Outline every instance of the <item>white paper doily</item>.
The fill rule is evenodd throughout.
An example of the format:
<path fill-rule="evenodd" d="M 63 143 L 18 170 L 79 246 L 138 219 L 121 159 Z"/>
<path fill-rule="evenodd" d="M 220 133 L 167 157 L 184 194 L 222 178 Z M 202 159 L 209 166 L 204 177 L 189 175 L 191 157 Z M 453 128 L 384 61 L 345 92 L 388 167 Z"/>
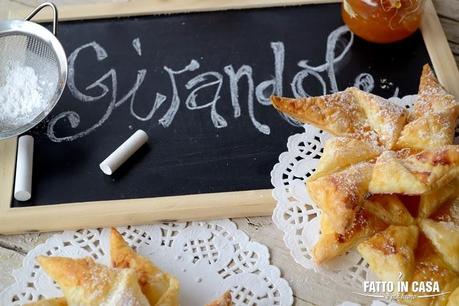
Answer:
<path fill-rule="evenodd" d="M 217 221 L 181 223 L 165 223 L 148 226 L 131 226 L 118 228 L 130 245 L 134 247 L 138 253 L 149 258 L 161 268 L 177 277 L 181 284 L 181 304 L 188 306 L 203 306 L 230 288 L 235 305 L 273 305 L 288 306 L 293 304 L 293 293 L 286 280 L 282 279 L 278 267 L 270 265 L 270 256 L 267 247 L 249 239 L 245 233 L 237 229 L 236 225 L 228 219 Z M 40 255 L 74 257 L 74 258 L 91 256 L 98 262 L 109 265 L 109 229 L 90 229 L 92 230 L 69 231 L 55 235 L 29 252 L 24 259 L 23 266 L 12 272 L 16 282 L 4 290 L 0 295 L 0 305 L 20 305 L 44 297 L 48 298 L 63 295 L 35 262 L 35 258 Z"/>
<path fill-rule="evenodd" d="M 271 173 L 271 180 L 274 187 L 273 195 L 277 202 L 272 218 L 277 227 L 284 232 L 283 238 L 295 261 L 307 269 L 311 269 L 329 277 L 338 285 L 354 292 L 361 292 L 363 281 L 376 279 L 369 270 L 368 265 L 358 253 L 357 251 L 353 250 L 327 264 L 319 266 L 314 263 L 311 256 L 311 250 L 319 238 L 320 228 L 320 211 L 308 195 L 304 182 L 314 171 L 323 152 L 324 144 L 331 136 L 309 125 L 305 125 L 305 132 L 290 136 L 287 143 L 287 151 L 280 155 L 279 162 L 274 167 Z M 415 96 L 407 96 L 400 99 L 391 97 L 391 101 L 407 108 L 411 107 Z"/>

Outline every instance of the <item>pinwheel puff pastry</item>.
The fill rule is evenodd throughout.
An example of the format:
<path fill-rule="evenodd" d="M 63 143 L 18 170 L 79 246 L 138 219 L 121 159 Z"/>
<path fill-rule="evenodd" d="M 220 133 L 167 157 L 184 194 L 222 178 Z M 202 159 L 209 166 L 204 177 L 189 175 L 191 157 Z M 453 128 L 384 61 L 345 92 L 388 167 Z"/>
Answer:
<path fill-rule="evenodd" d="M 312 199 L 322 210 L 320 239 L 311 251 L 315 261 L 320 264 L 330 261 L 356 247 L 371 269 L 383 281 L 438 281 L 443 295 L 432 297 L 420 297 L 422 293 L 408 292 L 416 298 L 400 301 L 409 305 L 459 305 L 459 145 L 453 145 L 459 110 L 459 103 L 439 83 L 429 66 L 425 65 L 422 72 L 417 99 L 413 108 L 408 110 L 385 99 L 355 88 L 324 96 L 295 99 L 272 97 L 272 102 L 275 108 L 304 123 L 311 124 L 336 136 L 326 143 L 316 171 L 307 181 L 306 185 Z"/>
<path fill-rule="evenodd" d="M 171 275 L 162 271 L 146 258 L 137 254 L 124 240 L 121 234 L 112 228 L 110 241 L 111 267 L 98 264 L 91 258 L 75 259 L 63 257 L 47 257 L 41 256 L 36 259 L 39 264 L 58 285 L 62 290 L 65 297 L 43 300 L 27 306 L 140 306 L 179 306 L 179 292 L 180 286 L 178 280 Z M 206 306 L 232 306 L 231 294 L 227 291 L 223 296 Z"/>

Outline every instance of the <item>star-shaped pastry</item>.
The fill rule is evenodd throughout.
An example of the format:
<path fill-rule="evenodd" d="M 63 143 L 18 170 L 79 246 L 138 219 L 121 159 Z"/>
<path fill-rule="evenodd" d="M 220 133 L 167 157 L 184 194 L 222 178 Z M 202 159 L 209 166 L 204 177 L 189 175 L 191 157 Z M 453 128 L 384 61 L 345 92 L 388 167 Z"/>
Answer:
<path fill-rule="evenodd" d="M 64 297 L 49 299 L 44 299 L 25 306 L 61 306 L 74 305 L 97 306 L 103 305 L 118 306 L 179 306 L 179 282 L 176 278 L 160 269 L 148 259 L 136 253 L 125 241 L 121 234 L 112 228 L 110 240 L 111 267 L 96 263 L 93 258 L 76 259 L 64 257 L 51 257 L 41 256 L 37 257 L 37 262 L 58 285 L 64 293 Z M 207 306 L 233 306 L 231 294 L 228 290 L 219 298 L 212 302 Z"/>
<path fill-rule="evenodd" d="M 304 123 L 311 124 L 336 136 L 327 142 L 315 173 L 306 182 L 310 196 L 323 212 L 321 216 L 321 237 L 312 250 L 313 259 L 319 264 L 334 259 L 355 247 L 369 264 L 370 268 L 381 280 L 388 281 L 406 280 L 411 281 L 435 280 L 439 282 L 444 295 L 435 297 L 402 301 L 410 305 L 459 305 L 459 289 L 450 295 L 459 285 L 459 199 L 459 145 L 454 145 L 454 135 L 459 114 L 459 103 L 439 83 L 429 66 L 425 65 L 422 72 L 418 94 L 413 108 L 409 111 L 383 98 L 352 88 L 329 95 L 296 99 L 272 97 L 273 107 Z M 415 297 L 423 293 L 411 292 Z"/>

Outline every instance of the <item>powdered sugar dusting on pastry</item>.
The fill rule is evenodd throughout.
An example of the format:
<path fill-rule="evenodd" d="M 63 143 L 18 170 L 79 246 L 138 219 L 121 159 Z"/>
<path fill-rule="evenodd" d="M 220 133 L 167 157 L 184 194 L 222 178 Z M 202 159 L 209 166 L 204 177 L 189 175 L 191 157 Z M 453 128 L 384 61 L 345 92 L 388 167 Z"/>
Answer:
<path fill-rule="evenodd" d="M 351 92 L 354 97 L 355 101 L 365 114 L 367 125 L 377 134 L 381 145 L 388 149 L 392 149 L 396 142 L 407 119 L 407 113 L 406 109 L 390 101 L 378 96 L 351 87 L 345 90 Z"/>
<path fill-rule="evenodd" d="M 348 137 L 352 137 L 360 140 L 365 141 L 372 145 L 372 146 L 382 148 L 382 145 L 380 141 L 379 135 L 373 130 L 368 127 L 366 127 L 351 135 Z"/>
<path fill-rule="evenodd" d="M 118 288 L 112 294 L 108 300 L 99 305 L 104 306 L 149 306 L 148 302 L 141 297 L 140 300 L 138 295 L 135 295 L 132 289 L 128 289 Z"/>
<path fill-rule="evenodd" d="M 442 113 L 428 113 L 424 116 L 416 119 L 405 126 L 398 141 L 397 146 L 399 148 L 403 148 L 407 147 L 419 150 L 430 149 L 434 149 L 445 145 L 449 145 L 453 143 L 457 116 L 454 112 L 446 112 Z"/>
<path fill-rule="evenodd" d="M 361 203 L 356 202 L 352 203 L 352 201 L 358 201 L 362 199 L 366 196 L 366 193 L 362 195 L 359 191 L 359 185 L 364 184 L 370 180 L 368 174 L 371 173 L 372 166 L 371 163 L 366 162 L 362 162 L 354 165 L 347 169 L 332 176 L 331 180 L 335 182 L 336 186 L 340 189 L 344 189 L 345 193 L 348 195 L 351 200 L 349 204 L 352 206 L 354 206 Z"/>
<path fill-rule="evenodd" d="M 373 168 L 373 164 L 368 162 L 363 162 L 351 166 L 342 171 L 312 181 L 307 183 L 312 198 L 328 216 L 334 229 L 338 233 L 344 233 L 352 225 L 355 220 L 355 209 L 361 205 L 364 200 L 368 195 L 368 186 Z"/>
<path fill-rule="evenodd" d="M 434 113 L 448 113 L 452 112 L 459 116 L 459 104 L 452 95 L 447 92 L 439 83 L 433 72 L 429 66 L 425 64 L 421 77 L 419 89 L 418 99 L 415 103 L 412 115 L 412 120 L 424 116 Z"/>
<path fill-rule="evenodd" d="M 312 97 L 296 99 L 283 98 L 279 97 L 272 97 L 272 101 L 275 108 L 304 123 L 308 123 L 325 130 L 336 136 L 350 135 L 361 130 L 365 124 L 365 115 L 357 105 L 353 101 L 353 97 L 351 93 L 345 91 L 319 97 Z"/>
<path fill-rule="evenodd" d="M 87 271 L 88 275 L 88 281 L 83 282 L 82 286 L 84 287 L 87 294 L 88 294 L 89 300 L 98 301 L 102 300 L 109 289 L 110 283 L 115 277 L 114 273 L 109 269 L 103 266 L 96 264 L 91 260 L 88 259 L 88 264 L 91 269 Z"/>
<path fill-rule="evenodd" d="M 321 157 L 314 173 L 308 180 L 311 181 L 328 174 L 336 172 L 357 163 L 375 159 L 380 154 L 382 150 L 376 143 L 360 139 L 357 137 L 338 137 L 330 139 L 325 143 L 322 156 Z"/>
<path fill-rule="evenodd" d="M 378 153 L 379 159 L 371 171 L 370 185 L 377 178 L 385 184 L 378 190 L 364 185 L 358 169 L 366 164 L 358 161 L 349 162 L 353 157 L 358 159 L 360 152 L 349 150 L 352 154 L 348 157 L 340 145 L 330 146 L 331 152 L 326 152 L 327 144 L 319 163 L 324 160 L 337 167 L 317 178 L 308 179 L 309 195 L 322 211 L 319 243 L 314 233 L 314 241 L 306 230 L 310 224 L 300 227 L 307 239 L 302 240 L 297 236 L 298 241 L 306 241 L 307 250 L 298 254 L 311 256 L 319 264 L 343 254 L 335 251 L 343 248 L 344 242 L 351 242 L 357 232 L 354 227 L 359 224 L 373 228 L 369 223 L 370 217 L 360 218 L 359 211 L 367 208 L 366 203 L 371 202 L 368 196 L 371 192 L 378 196 L 393 196 L 399 200 L 400 205 L 381 205 L 377 207 L 384 211 L 367 210 L 388 224 L 400 225 L 396 232 L 400 232 L 399 228 L 410 226 L 419 231 L 418 225 L 411 213 L 415 214 L 418 221 L 429 216 L 451 232 L 459 231 L 459 199 L 447 211 L 437 215 L 423 215 L 412 212 L 410 208 L 422 204 L 423 196 L 432 191 L 442 195 L 457 188 L 456 180 L 459 172 L 459 146 L 452 146 L 459 108 L 458 102 L 439 85 L 430 69 L 425 68 L 424 80 L 421 84 L 420 95 L 417 107 L 410 107 L 413 111 L 410 117 L 405 107 L 399 107 L 393 102 L 371 94 L 361 92 L 357 89 L 348 89 L 349 95 L 340 93 L 340 98 L 328 100 L 326 106 L 337 108 L 340 103 L 346 102 L 353 105 L 342 106 L 341 110 L 347 107 L 354 110 L 360 117 L 352 123 L 353 132 L 349 134 L 337 134 L 344 137 L 331 139 L 337 144 L 354 139 L 362 139 L 376 146 L 380 145 L 385 153 Z M 425 279 L 442 281 L 452 275 L 450 268 L 446 268 L 435 258 L 429 254 L 423 257 L 415 255 L 415 250 L 422 249 L 431 252 L 435 247 L 428 245 L 420 248 L 416 247 L 421 238 L 412 233 L 408 233 L 401 243 L 399 237 L 385 236 L 379 245 L 384 256 L 394 254 L 395 272 L 400 273 L 399 266 L 408 266 L 405 275 L 409 279 L 420 280 L 411 276 L 416 268 L 415 276 Z M 412 128 L 415 141 L 420 147 L 410 145 L 394 146 L 405 128 Z M 409 217 L 398 223 L 401 218 L 381 218 L 386 213 L 396 216 L 402 206 Z M 383 256 L 378 268 L 386 271 L 389 265 Z M 346 263 L 336 271 L 344 274 L 350 265 Z M 448 235 L 442 235 L 448 238 L 444 243 L 449 246 L 454 245 Z M 353 110 L 350 115 L 343 117 L 341 123 L 352 117 Z M 440 200 L 446 204 L 454 195 L 448 196 L 448 200 Z M 410 124 L 418 120 L 423 124 L 418 125 Z M 340 158 L 346 161 L 330 162 Z M 301 242 L 294 246 L 302 249 Z M 348 148 L 359 146 L 350 143 Z M 373 239 L 366 235 L 362 240 Z M 324 121 L 331 120 L 335 117 L 327 117 Z M 309 198 L 305 198 L 303 203 L 307 204 Z M 281 178 L 275 173 L 273 178 Z M 330 239 L 331 234 L 337 239 Z M 312 120 L 305 122 L 315 124 Z M 294 158 L 292 153 L 288 160 Z M 313 230 L 318 232 L 317 225 Z M 429 143 L 423 142 L 427 138 Z M 367 264 L 364 260 L 362 266 Z"/>
<path fill-rule="evenodd" d="M 340 109 L 340 112 L 336 112 L 335 120 L 341 122 L 341 125 L 347 125 L 349 131 L 353 131 L 358 133 L 359 131 L 363 130 L 366 124 L 363 112 L 359 108 L 354 102 L 354 98 L 352 94 L 346 91 L 333 95 L 330 95 L 328 99 L 325 99 L 326 103 L 325 107 L 330 107 Z"/>
<path fill-rule="evenodd" d="M 117 276 L 118 276 L 116 280 L 112 280 L 111 283 L 114 285 L 111 290 L 100 305 L 103 306 L 148 306 L 149 302 L 143 294 L 138 284 L 137 275 L 134 270 L 128 269 L 115 269 Z"/>
<path fill-rule="evenodd" d="M 43 257 L 38 259 L 40 265 L 59 285 L 65 294 L 69 305 L 92 305 L 115 306 L 148 306 L 149 304 L 146 298 L 142 293 L 137 279 L 137 275 L 133 269 L 121 269 L 111 268 L 95 262 L 93 258 L 89 257 L 81 259 L 76 259 L 61 257 Z"/>
<path fill-rule="evenodd" d="M 449 221 L 440 221 L 442 222 L 438 222 L 446 228 L 448 228 L 449 230 L 458 231 L 459 233 L 459 225 L 458 225 L 453 222 Z"/>
<path fill-rule="evenodd" d="M 393 103 L 388 100 L 377 97 L 378 103 L 380 103 L 381 107 L 379 114 L 382 118 L 388 118 L 381 126 L 383 133 L 382 137 L 389 137 L 396 138 L 400 132 L 406 121 L 407 114 L 405 109 Z M 391 141 L 394 139 L 390 139 Z"/>
<path fill-rule="evenodd" d="M 279 110 L 287 114 L 304 123 L 308 123 L 325 130 L 336 136 L 347 136 L 354 137 L 391 149 L 398 138 L 407 118 L 407 111 L 402 107 L 383 98 L 362 91 L 357 88 L 351 87 L 344 91 L 318 97 L 313 97 L 294 99 L 275 97 L 272 98 L 273 105 Z"/>

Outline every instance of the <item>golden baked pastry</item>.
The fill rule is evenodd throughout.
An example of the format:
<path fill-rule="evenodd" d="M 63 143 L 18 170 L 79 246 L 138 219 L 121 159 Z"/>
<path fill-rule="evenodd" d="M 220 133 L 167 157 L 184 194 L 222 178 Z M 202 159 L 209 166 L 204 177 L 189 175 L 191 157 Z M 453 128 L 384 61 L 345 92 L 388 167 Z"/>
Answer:
<path fill-rule="evenodd" d="M 271 98 L 273 106 L 280 111 L 304 123 L 308 123 L 325 130 L 336 136 L 351 136 L 360 139 L 373 142 L 378 143 L 389 149 L 393 148 L 406 122 L 408 114 L 404 108 L 380 97 L 367 93 L 356 88 L 351 87 L 343 91 L 325 96 L 294 99 L 273 96 Z"/>
<path fill-rule="evenodd" d="M 418 150 L 432 149 L 453 144 L 457 118 L 458 118 L 457 114 L 450 112 L 442 113 L 427 114 L 424 116 L 416 119 L 405 126 L 398 141 L 395 147 L 399 149 L 404 148 L 411 148 Z"/>
<path fill-rule="evenodd" d="M 180 286 L 179 282 L 175 279 L 171 279 L 170 282 L 169 289 L 167 290 L 156 304 L 153 305 L 158 306 L 178 306 L 180 305 L 179 300 L 179 294 Z"/>
<path fill-rule="evenodd" d="M 179 283 L 177 279 L 162 271 L 146 258 L 139 255 L 125 242 L 121 234 L 112 227 L 110 242 L 110 249 L 113 269 L 96 263 L 92 258 L 76 259 L 61 257 L 47 257 L 41 256 L 37 257 L 37 261 L 44 270 L 61 288 L 65 297 L 50 299 L 46 299 L 26 305 L 33 306 L 71 306 L 78 305 L 91 306 L 99 305 L 122 306 L 179 306 Z M 229 290 L 219 298 L 212 302 L 207 306 L 232 306 L 232 299 Z"/>
<path fill-rule="evenodd" d="M 456 124 L 459 114 L 459 104 L 452 95 L 447 92 L 439 83 L 429 66 L 425 64 L 422 74 L 420 82 L 418 97 L 414 105 L 413 110 L 410 115 L 410 121 L 404 128 L 396 145 L 397 149 L 406 148 L 411 148 L 419 150 L 432 149 L 453 144 Z"/>
<path fill-rule="evenodd" d="M 296 99 L 271 96 L 272 105 L 278 110 L 296 119 L 303 123 L 309 123 L 336 136 L 343 136 L 359 132 L 365 124 L 365 114 L 361 109 L 354 101 L 354 97 L 351 92 L 344 91 L 336 93 L 317 97 L 311 97 Z"/>
<path fill-rule="evenodd" d="M 330 220 L 334 228 L 337 233 L 344 234 L 354 223 L 356 212 L 366 198 L 368 193 L 368 187 L 371 177 L 373 169 L 373 164 L 367 162 L 363 162 L 352 166 L 342 171 L 307 182 L 310 196 L 320 207 Z"/>
<path fill-rule="evenodd" d="M 429 65 L 425 64 L 423 68 L 422 75 L 421 75 L 417 101 L 415 102 L 411 116 L 412 119 L 421 118 L 427 114 L 438 113 L 436 114 L 447 113 L 459 114 L 459 103 L 455 100 L 454 96 L 448 93 L 439 83 L 435 75 Z"/>
<path fill-rule="evenodd" d="M 416 154 L 420 151 L 409 148 L 404 148 L 402 149 L 397 151 L 393 151 L 395 154 L 397 159 L 402 160 L 408 158 L 408 157 Z"/>
<path fill-rule="evenodd" d="M 126 268 L 135 269 L 141 289 L 149 301 L 150 305 L 165 306 L 174 306 L 179 305 L 179 281 L 169 274 L 163 272 L 150 261 L 146 258 L 137 254 L 134 250 L 130 248 L 123 238 L 122 235 L 112 228 L 110 242 L 110 250 L 112 265 L 116 268 Z"/>
<path fill-rule="evenodd" d="M 76 259 L 61 257 L 45 257 L 41 256 L 36 259 L 40 265 L 52 279 L 54 279 L 62 290 L 69 305 L 75 305 L 98 306 L 103 304 L 107 305 L 120 306 L 130 305 L 131 306 L 150 306 L 149 302 L 143 294 L 137 280 L 136 272 L 131 269 L 118 269 L 110 268 L 100 264 L 96 264 L 92 258 Z"/>
<path fill-rule="evenodd" d="M 26 306 L 66 306 L 68 305 L 66 299 L 63 297 L 58 297 L 60 298 L 45 299 L 35 302 L 23 305 Z M 233 305 L 230 291 L 226 291 L 222 296 L 214 300 L 207 304 L 205 305 L 208 306 L 231 306 Z"/>
<path fill-rule="evenodd" d="M 222 296 L 206 305 L 207 306 L 231 306 L 233 305 L 230 291 L 226 291 Z"/>
<path fill-rule="evenodd" d="M 367 123 L 373 131 L 377 133 L 380 143 L 384 145 L 385 148 L 392 149 L 395 145 L 407 121 L 408 114 L 406 109 L 383 98 L 352 87 L 346 90 L 351 92 L 355 98 L 355 100 L 364 112 L 365 114 Z"/>
<path fill-rule="evenodd" d="M 453 222 L 443 222 L 445 221 L 437 222 L 432 220 L 424 219 L 420 221 L 420 225 L 423 232 L 430 240 L 440 254 L 442 255 L 443 259 L 454 271 L 459 272 L 459 226 L 454 224 Z"/>
<path fill-rule="evenodd" d="M 403 165 L 431 190 L 435 190 L 440 188 L 454 179 L 459 176 L 459 145 L 451 145 L 431 150 L 427 150 L 411 156 L 403 160 Z"/>
<path fill-rule="evenodd" d="M 446 306 L 455 306 L 459 305 L 459 287 L 458 287 L 451 293 L 448 299 L 448 302 Z"/>
<path fill-rule="evenodd" d="M 385 151 L 377 160 L 372 174 L 372 178 L 369 184 L 369 191 L 374 194 L 392 194 L 394 193 L 410 195 L 420 195 L 428 190 L 427 186 L 409 170 L 403 165 L 402 161 L 398 160 L 396 154 L 391 151 Z"/>
<path fill-rule="evenodd" d="M 414 306 L 443 306 L 447 304 L 451 292 L 455 290 L 459 285 L 459 279 L 457 274 L 449 269 L 441 257 L 436 251 L 430 242 L 424 235 L 419 234 L 418 245 L 415 251 L 416 263 L 413 275 L 410 282 L 417 281 L 415 282 L 437 281 L 439 285 L 441 293 L 447 293 L 439 297 L 424 298 L 426 297 L 400 301 L 404 304 Z M 409 291 L 408 295 L 419 296 L 427 295 L 426 293 Z"/>
<path fill-rule="evenodd" d="M 369 264 L 371 270 L 382 280 L 396 282 L 399 280 L 407 280 L 411 278 L 415 265 L 415 260 L 414 251 L 417 245 L 418 235 L 418 229 L 416 225 L 404 226 L 397 226 L 391 225 L 385 230 L 376 234 L 368 240 L 359 244 L 356 248 L 362 256 Z"/>
<path fill-rule="evenodd" d="M 66 299 L 62 297 L 58 297 L 60 298 L 45 299 L 37 302 L 26 304 L 23 306 L 66 306 L 68 305 Z"/>
<path fill-rule="evenodd" d="M 435 213 L 430 216 L 431 219 L 437 221 L 451 222 L 459 226 L 459 198 L 456 199 L 448 202 L 442 205 Z"/>
<path fill-rule="evenodd" d="M 442 205 L 459 197 L 459 176 L 451 181 L 442 186 L 438 189 L 435 189 L 421 195 L 420 200 L 419 210 L 418 217 L 423 218 L 427 218 L 438 209 Z"/>
<path fill-rule="evenodd" d="M 325 144 L 323 154 L 320 159 L 316 170 L 314 173 L 308 180 L 311 181 L 320 177 L 326 175 L 342 170 L 352 165 L 363 161 L 367 161 L 375 158 L 381 154 L 381 148 L 371 143 L 359 139 L 344 137 L 338 137 L 328 140 Z"/>
<path fill-rule="evenodd" d="M 385 194 L 377 194 L 379 195 L 374 195 L 363 202 L 363 207 L 371 213 L 386 223 L 392 225 L 408 225 L 415 224 L 415 220 L 397 195 Z"/>
<path fill-rule="evenodd" d="M 356 245 L 375 273 L 384 281 L 398 281 L 401 271 L 402 279 L 410 282 L 439 281 L 441 291 L 449 293 L 435 297 L 421 296 L 429 293 L 407 293 L 419 297 L 401 302 L 412 305 L 446 306 L 459 305 L 459 289 L 453 294 L 448 294 L 459 286 L 459 194 L 459 145 L 453 145 L 454 135 L 459 114 L 459 102 L 441 86 L 430 68 L 426 64 L 421 77 L 418 96 L 411 112 L 387 100 L 354 88 L 329 95 L 299 99 L 272 97 L 274 107 L 302 122 L 311 124 L 339 137 L 331 139 L 326 143 L 316 171 L 306 182 L 309 194 L 322 211 L 320 226 L 321 236 L 312 250 L 313 259 L 318 263 L 326 262 L 343 254 Z"/>
<path fill-rule="evenodd" d="M 352 225 L 342 235 L 333 230 L 334 226 L 326 214 L 321 215 L 321 234 L 319 240 L 313 248 L 312 253 L 314 261 L 320 264 L 331 260 L 343 254 L 363 241 L 369 238 L 378 232 L 386 228 L 387 226 L 384 222 L 367 211 L 362 206 L 356 209 L 356 214 Z"/>
<path fill-rule="evenodd" d="M 459 176 L 459 146 L 455 145 L 451 145 L 429 150 L 426 150 L 402 159 L 398 158 L 398 154 L 390 151 L 386 151 L 377 159 L 369 187 L 369 191 L 374 194 L 397 193 L 409 195 L 420 195 L 430 191 L 434 191 L 440 189 L 443 185 L 447 184 Z"/>

